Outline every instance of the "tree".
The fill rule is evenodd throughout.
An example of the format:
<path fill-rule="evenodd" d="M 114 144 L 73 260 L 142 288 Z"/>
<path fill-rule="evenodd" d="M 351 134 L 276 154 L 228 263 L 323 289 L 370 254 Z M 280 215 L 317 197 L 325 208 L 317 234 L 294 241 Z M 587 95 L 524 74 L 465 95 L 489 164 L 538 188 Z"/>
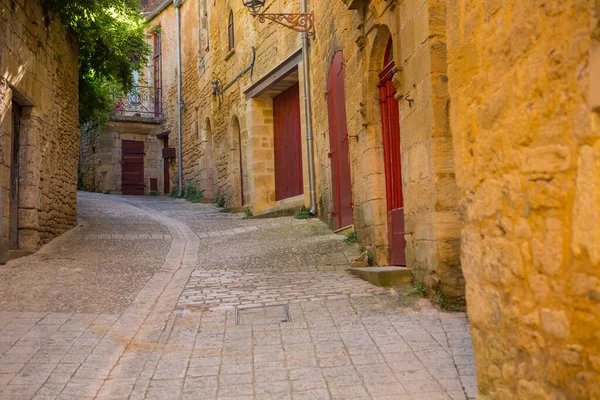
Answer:
<path fill-rule="evenodd" d="M 140 70 L 146 65 L 150 54 L 150 48 L 145 39 L 145 30 L 147 23 L 141 14 L 139 0 L 46 0 L 50 11 L 57 13 L 66 27 L 72 29 L 76 36 L 79 44 L 79 121 L 81 126 L 91 122 L 106 121 L 113 106 L 112 92 L 127 92 L 133 87 L 133 72 Z"/>

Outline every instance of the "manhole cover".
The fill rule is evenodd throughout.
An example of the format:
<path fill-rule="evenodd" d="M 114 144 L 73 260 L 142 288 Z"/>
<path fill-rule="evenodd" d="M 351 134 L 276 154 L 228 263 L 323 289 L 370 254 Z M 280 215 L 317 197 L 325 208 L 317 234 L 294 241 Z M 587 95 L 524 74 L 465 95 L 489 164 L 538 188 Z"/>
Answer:
<path fill-rule="evenodd" d="M 278 324 L 292 321 L 291 320 L 289 310 L 287 305 L 275 305 L 271 306 L 248 308 L 238 308 L 236 311 L 237 325 L 248 326 L 257 325 Z"/>

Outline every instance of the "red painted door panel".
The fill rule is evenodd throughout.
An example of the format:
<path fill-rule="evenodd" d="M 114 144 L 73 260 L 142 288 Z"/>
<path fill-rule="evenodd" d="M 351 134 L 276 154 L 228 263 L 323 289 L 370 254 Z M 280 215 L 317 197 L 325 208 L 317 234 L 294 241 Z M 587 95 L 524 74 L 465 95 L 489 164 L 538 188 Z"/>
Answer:
<path fill-rule="evenodd" d="M 301 139 L 300 108 L 299 103 L 299 85 L 296 84 L 273 99 L 274 121 L 274 130 L 275 188 L 276 200 L 281 200 L 303 194 L 302 156 Z"/>
<path fill-rule="evenodd" d="M 332 181 L 332 196 L 333 204 L 332 217 L 334 224 L 334 230 L 343 228 L 352 225 L 353 221 L 352 186 L 351 181 L 349 147 L 349 139 L 347 131 L 347 124 L 345 104 L 344 71 L 343 54 L 340 50 L 336 55 L 330 69 L 327 85 L 330 149 Z"/>
<path fill-rule="evenodd" d="M 389 241 L 391 248 L 391 264 L 396 265 L 406 265 L 406 259 L 405 252 L 406 248 L 402 187 L 400 140 L 399 109 L 398 102 L 395 97 L 396 89 L 392 82 L 394 71 L 394 62 L 391 56 L 391 39 L 386 52 L 385 67 L 380 76 L 381 80 L 379 86 L 382 118 L 383 143 L 386 186 L 386 196 L 388 215 L 388 223 Z"/>
<path fill-rule="evenodd" d="M 164 190 L 164 194 L 169 194 L 170 192 L 170 168 L 169 161 L 167 158 L 163 158 L 163 172 Z M 165 136 L 163 141 L 164 147 L 163 145 L 164 150 L 169 148 L 168 136 Z"/>
<path fill-rule="evenodd" d="M 123 140 L 122 143 L 122 193 L 125 195 L 145 195 L 144 174 L 144 142 L 132 141 Z"/>

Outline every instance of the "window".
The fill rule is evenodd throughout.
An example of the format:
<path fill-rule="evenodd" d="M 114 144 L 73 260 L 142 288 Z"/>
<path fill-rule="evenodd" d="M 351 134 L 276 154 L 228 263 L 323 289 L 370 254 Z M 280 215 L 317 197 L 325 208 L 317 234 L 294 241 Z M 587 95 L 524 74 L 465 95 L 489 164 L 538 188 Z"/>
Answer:
<path fill-rule="evenodd" d="M 231 9 L 229 14 L 228 29 L 228 35 L 229 51 L 233 50 L 234 46 L 235 46 L 234 37 L 234 21 L 233 12 Z"/>
<path fill-rule="evenodd" d="M 158 27 L 155 32 L 153 37 L 154 41 L 153 71 L 154 85 L 154 91 L 155 89 L 154 98 L 154 108 L 155 116 L 159 116 L 162 112 L 162 72 L 161 63 L 162 47 L 161 38 L 160 27 Z"/>

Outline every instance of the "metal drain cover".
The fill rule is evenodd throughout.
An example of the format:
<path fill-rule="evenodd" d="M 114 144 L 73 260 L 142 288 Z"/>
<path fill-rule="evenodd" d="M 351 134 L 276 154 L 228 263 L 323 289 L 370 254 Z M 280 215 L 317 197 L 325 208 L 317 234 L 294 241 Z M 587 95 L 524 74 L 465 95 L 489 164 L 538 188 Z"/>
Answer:
<path fill-rule="evenodd" d="M 291 322 L 288 305 L 275 305 L 270 306 L 247 308 L 236 308 L 236 317 L 237 325 L 246 326 L 276 324 Z"/>

